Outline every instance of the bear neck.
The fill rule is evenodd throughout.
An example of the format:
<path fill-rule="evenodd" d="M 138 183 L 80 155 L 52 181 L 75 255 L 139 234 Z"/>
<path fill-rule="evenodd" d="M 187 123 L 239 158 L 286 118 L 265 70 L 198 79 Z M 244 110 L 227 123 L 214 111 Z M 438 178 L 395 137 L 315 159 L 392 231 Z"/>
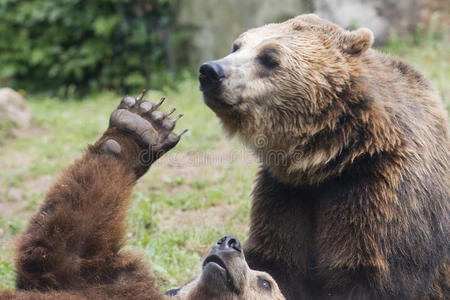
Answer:
<path fill-rule="evenodd" d="M 358 80 L 353 80 L 354 84 L 333 99 L 328 99 L 332 105 L 320 113 L 306 117 L 306 122 L 315 126 L 307 126 L 307 130 L 302 130 L 298 135 L 281 139 L 277 136 L 275 141 L 266 143 L 263 147 L 253 147 L 256 154 L 266 169 L 274 176 L 284 183 L 295 185 L 318 185 L 332 178 L 339 177 L 345 172 L 355 172 L 363 176 L 361 170 L 372 173 L 380 172 L 375 176 L 389 177 L 390 182 L 396 182 L 396 174 L 400 174 L 403 160 L 406 155 L 406 140 L 403 133 L 383 105 L 384 104 L 365 92 L 363 78 Z M 384 174 L 382 164 L 389 164 L 391 169 L 398 170 L 389 174 Z M 365 168 L 358 168 L 360 164 L 368 165 L 367 160 L 372 160 L 374 168 L 369 171 Z"/>

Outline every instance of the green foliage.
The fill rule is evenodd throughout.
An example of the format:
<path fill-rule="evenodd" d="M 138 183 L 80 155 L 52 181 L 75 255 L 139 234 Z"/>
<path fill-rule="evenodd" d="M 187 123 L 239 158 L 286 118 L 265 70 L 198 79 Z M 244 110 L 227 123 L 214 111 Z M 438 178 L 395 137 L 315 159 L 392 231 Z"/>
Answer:
<path fill-rule="evenodd" d="M 173 0 L 103 0 L 99 1 L 81 0 L 28 0 L 24 1 L 8 0 L 0 0 L 0 85 L 6 85 L 31 91 L 49 90 L 62 95 L 72 96 L 81 92 L 111 88 L 124 92 L 134 87 L 153 86 L 160 84 L 162 79 L 166 77 L 162 70 L 167 70 L 166 54 L 164 41 L 168 39 L 167 30 L 173 18 Z"/>

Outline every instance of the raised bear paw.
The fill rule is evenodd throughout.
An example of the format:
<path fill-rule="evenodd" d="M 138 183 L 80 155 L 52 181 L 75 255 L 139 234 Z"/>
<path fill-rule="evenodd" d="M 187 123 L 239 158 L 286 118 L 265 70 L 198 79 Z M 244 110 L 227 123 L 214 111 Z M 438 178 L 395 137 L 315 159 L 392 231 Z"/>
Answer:
<path fill-rule="evenodd" d="M 123 98 L 118 107 L 110 116 L 109 128 L 100 144 L 100 152 L 120 156 L 124 151 L 121 139 L 115 132 L 118 132 L 132 137 L 140 149 L 139 154 L 139 162 L 141 165 L 148 166 L 175 146 L 179 141 L 181 137 L 188 130 L 186 129 L 177 134 L 172 133 L 178 119 L 184 115 L 180 114 L 170 120 L 169 116 L 176 110 L 174 108 L 166 112 L 162 112 L 158 110 L 166 98 L 162 98 L 156 103 L 151 103 L 143 100 L 145 90 L 137 97 L 127 96 Z"/>

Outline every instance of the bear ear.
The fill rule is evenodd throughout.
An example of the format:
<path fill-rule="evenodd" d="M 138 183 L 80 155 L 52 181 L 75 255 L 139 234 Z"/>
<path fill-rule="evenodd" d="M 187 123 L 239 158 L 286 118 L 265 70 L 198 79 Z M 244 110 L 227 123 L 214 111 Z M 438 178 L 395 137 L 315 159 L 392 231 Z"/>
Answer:
<path fill-rule="evenodd" d="M 372 31 L 367 28 L 361 28 L 355 31 L 347 32 L 344 40 L 343 47 L 343 51 L 351 55 L 359 55 L 361 54 L 371 47 L 374 41 L 374 37 Z"/>

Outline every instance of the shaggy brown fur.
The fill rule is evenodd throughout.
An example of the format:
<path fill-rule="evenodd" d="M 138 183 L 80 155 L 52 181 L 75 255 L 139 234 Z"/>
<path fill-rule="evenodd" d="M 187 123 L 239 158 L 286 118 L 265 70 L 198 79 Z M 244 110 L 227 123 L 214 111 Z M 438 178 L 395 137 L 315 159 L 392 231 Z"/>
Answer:
<path fill-rule="evenodd" d="M 125 217 L 132 190 L 138 178 L 148 169 L 149 165 L 141 164 L 138 159 L 143 148 L 134 136 L 112 126 L 95 145 L 89 146 L 85 155 L 64 172 L 48 193 L 38 212 L 31 220 L 18 245 L 16 264 L 17 272 L 16 285 L 18 291 L 5 291 L 2 295 L 1 299 L 163 299 L 153 277 L 139 255 L 121 251 L 125 241 L 124 237 L 126 226 Z M 117 154 L 105 152 L 104 142 L 113 139 L 120 145 Z"/>
<path fill-rule="evenodd" d="M 438 93 L 419 72 L 399 60 L 369 49 L 373 41 L 370 31 L 365 29 L 349 32 L 334 24 L 312 15 L 304 15 L 280 24 L 271 24 L 245 32 L 234 43 L 234 53 L 212 63 L 224 76 L 210 79 L 204 67 L 200 77 L 206 103 L 215 111 L 228 131 L 241 137 L 261 159 L 262 165 L 253 194 L 250 235 L 245 247 L 247 259 L 251 268 L 267 271 L 274 277 L 288 299 L 443 299 L 449 295 L 450 173 L 450 145 L 445 113 Z"/>
<path fill-rule="evenodd" d="M 16 292 L 19 299 L 84 299 L 88 297 L 94 299 L 163 299 L 148 268 L 141 261 L 140 257 L 130 253 L 119 251 L 124 243 L 124 235 L 126 227 L 125 216 L 132 189 L 137 178 L 128 161 L 133 156 L 123 156 L 127 159 L 118 159 L 110 155 L 98 153 L 98 145 L 90 146 L 85 155 L 68 169 L 51 189 L 39 211 L 31 220 L 27 230 L 23 235 L 17 251 L 18 255 L 16 262 L 17 272 L 16 286 L 18 290 L 30 290 L 41 291 L 43 294 L 32 292 Z M 130 137 L 114 135 L 115 138 L 131 152 L 137 152 L 139 148 Z M 12 300 L 15 294 L 9 291 Z"/>

